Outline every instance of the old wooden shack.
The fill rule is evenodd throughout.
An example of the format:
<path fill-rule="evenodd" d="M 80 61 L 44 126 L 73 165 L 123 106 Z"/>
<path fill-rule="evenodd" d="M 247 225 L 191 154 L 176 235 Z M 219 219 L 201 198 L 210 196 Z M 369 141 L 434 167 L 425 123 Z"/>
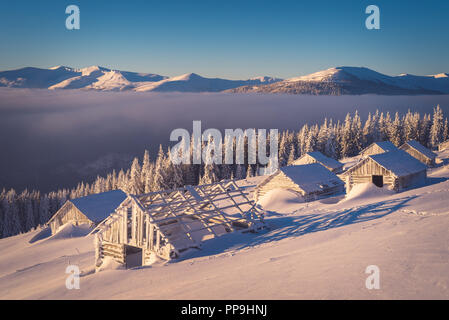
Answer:
<path fill-rule="evenodd" d="M 355 186 L 353 185 L 372 182 L 379 187 L 386 185 L 397 192 L 407 188 L 422 185 L 426 179 L 426 167 L 425 165 L 402 150 L 389 152 L 368 156 L 352 167 L 342 175 L 346 181 L 347 193 Z"/>
<path fill-rule="evenodd" d="M 381 141 L 379 142 L 374 142 L 366 148 L 360 152 L 360 155 L 364 157 L 368 156 L 387 152 L 392 151 L 397 151 L 398 149 L 392 142 L 388 141 Z"/>
<path fill-rule="evenodd" d="M 337 173 L 341 172 L 343 168 L 343 164 L 336 160 L 328 157 L 318 151 L 314 151 L 316 152 L 308 152 L 292 163 L 294 165 L 302 165 L 307 164 L 318 163 L 320 164 L 329 170 L 335 173 Z"/>
<path fill-rule="evenodd" d="M 96 268 L 101 267 L 104 259 L 108 257 L 128 267 L 133 266 L 137 260 L 137 265 L 148 265 L 156 257 L 168 260 L 179 257 L 182 253 L 191 248 L 200 248 L 203 241 L 210 239 L 235 231 L 255 231 L 263 227 L 263 214 L 247 196 L 243 189 L 238 186 L 235 181 L 223 181 L 208 185 L 188 186 L 173 190 L 168 190 L 138 195 L 131 195 L 117 208 L 113 214 L 95 229 L 96 235 Z"/>
<path fill-rule="evenodd" d="M 53 234 L 63 225 L 70 223 L 75 225 L 88 224 L 93 227 L 108 217 L 127 197 L 126 193 L 121 190 L 114 190 L 112 191 L 96 194 L 74 199 L 68 200 L 65 203 L 53 216 L 47 223 L 51 228 L 52 234 Z"/>
<path fill-rule="evenodd" d="M 434 166 L 435 164 L 436 154 L 427 148 L 425 147 L 415 140 L 410 140 L 402 145 L 399 149 L 403 150 L 409 154 L 423 163 L 429 166 Z"/>
<path fill-rule="evenodd" d="M 344 182 L 332 172 L 320 164 L 314 162 L 313 164 L 297 165 L 282 167 L 274 173 L 268 177 L 255 188 L 254 195 L 256 201 L 272 190 L 279 189 L 287 189 L 295 192 L 305 201 L 311 201 L 322 197 L 339 193 L 344 191 Z"/>

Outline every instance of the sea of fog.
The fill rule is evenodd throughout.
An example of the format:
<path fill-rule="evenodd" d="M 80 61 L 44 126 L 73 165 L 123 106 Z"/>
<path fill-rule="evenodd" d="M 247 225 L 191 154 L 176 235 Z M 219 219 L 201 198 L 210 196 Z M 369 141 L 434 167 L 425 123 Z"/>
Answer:
<path fill-rule="evenodd" d="M 449 96 L 380 96 L 374 95 L 352 96 L 251 95 L 218 93 L 208 94 L 110 92 L 37 90 L 0 88 L 0 189 L 13 187 L 19 190 L 26 188 L 47 191 L 63 187 L 71 187 L 81 180 L 89 180 L 114 168 L 126 167 L 133 156 L 142 156 L 146 148 L 154 155 L 157 151 L 159 144 L 170 146 L 169 135 L 173 129 L 182 128 L 192 131 L 192 120 L 202 120 L 202 129 L 213 128 L 221 129 L 232 128 L 270 128 L 298 130 L 304 123 L 321 123 L 325 117 L 343 121 L 346 113 L 358 110 L 364 121 L 368 112 L 377 110 L 403 113 L 409 110 L 430 113 L 438 103 L 449 116 Z"/>

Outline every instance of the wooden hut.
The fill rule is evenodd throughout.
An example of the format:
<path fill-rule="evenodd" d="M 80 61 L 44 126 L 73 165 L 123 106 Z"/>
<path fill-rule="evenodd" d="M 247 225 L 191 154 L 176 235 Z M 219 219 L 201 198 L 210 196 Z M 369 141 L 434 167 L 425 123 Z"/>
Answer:
<path fill-rule="evenodd" d="M 52 235 L 63 225 L 70 223 L 75 225 L 88 224 L 93 227 L 108 217 L 127 197 L 126 193 L 121 190 L 112 191 L 96 194 L 74 199 L 68 200 L 65 203 L 52 217 L 47 224 L 51 227 Z"/>
<path fill-rule="evenodd" d="M 394 144 L 389 141 L 383 141 L 379 142 L 374 142 L 366 148 L 359 153 L 364 157 L 368 156 L 387 152 L 392 151 L 397 151 L 398 149 Z"/>
<path fill-rule="evenodd" d="M 438 149 L 440 151 L 449 150 L 449 140 L 447 140 L 439 144 Z"/>
<path fill-rule="evenodd" d="M 114 213 L 95 229 L 96 233 L 96 268 L 100 267 L 107 256 L 129 268 L 137 261 L 138 265 L 148 265 L 156 257 L 169 260 L 179 257 L 185 251 L 192 248 L 200 248 L 203 241 L 211 239 L 235 231 L 255 231 L 263 227 L 263 214 L 247 196 L 245 192 L 233 181 L 223 181 L 213 184 L 194 186 L 186 186 L 178 189 L 155 192 L 139 195 L 131 195 L 116 209 Z"/>
<path fill-rule="evenodd" d="M 256 201 L 262 197 L 268 192 L 275 189 L 287 189 L 295 192 L 306 201 L 311 201 L 322 197 L 339 193 L 344 191 L 344 182 L 332 172 L 320 164 L 314 162 L 313 164 L 297 165 L 282 167 L 274 173 L 268 177 L 255 188 L 254 192 Z"/>
<path fill-rule="evenodd" d="M 343 164 L 336 160 L 328 157 L 318 151 L 314 151 L 316 152 L 309 152 L 304 155 L 292 163 L 294 165 L 303 165 L 307 164 L 318 163 L 320 164 L 329 170 L 335 173 L 340 173 L 343 169 Z"/>
<path fill-rule="evenodd" d="M 410 140 L 402 145 L 399 149 L 403 150 L 409 154 L 413 157 L 425 164 L 429 166 L 434 166 L 435 164 L 435 160 L 437 155 L 433 152 L 425 147 L 415 140 Z"/>
<path fill-rule="evenodd" d="M 379 187 L 386 185 L 397 192 L 404 189 L 420 185 L 424 183 L 426 179 L 426 167 L 425 165 L 402 150 L 389 152 L 368 156 L 352 167 L 342 175 L 346 181 L 347 193 L 355 186 L 353 185 L 372 182 Z"/>

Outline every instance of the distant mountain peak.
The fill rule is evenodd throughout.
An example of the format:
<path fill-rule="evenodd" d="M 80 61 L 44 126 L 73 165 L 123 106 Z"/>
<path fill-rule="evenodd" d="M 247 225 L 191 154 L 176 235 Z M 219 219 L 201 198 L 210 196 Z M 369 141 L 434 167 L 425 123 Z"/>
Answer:
<path fill-rule="evenodd" d="M 182 74 L 182 75 L 169 78 L 169 79 L 173 81 L 177 81 L 190 80 L 204 78 L 199 75 L 195 73 L 185 73 L 187 74 Z"/>
<path fill-rule="evenodd" d="M 448 78 L 449 76 L 449 74 L 447 73 L 441 73 L 439 74 L 433 75 L 434 78 Z"/>
<path fill-rule="evenodd" d="M 241 92 L 281 93 L 298 94 L 325 95 L 338 95 L 373 94 L 396 95 L 449 94 L 449 79 L 448 75 L 444 73 L 430 76 L 419 76 L 404 74 L 397 76 L 392 76 L 386 75 L 365 67 L 340 66 L 331 68 L 306 75 L 292 78 L 271 84 L 256 86 L 245 86 L 240 88 L 228 90 L 231 92 Z"/>
<path fill-rule="evenodd" d="M 47 69 L 28 67 L 0 72 L 0 87 L 29 88 L 64 89 L 82 89 L 87 90 L 110 91 L 132 90 L 142 92 L 148 91 L 171 92 L 218 92 L 222 91 L 235 92 L 252 92 L 327 95 L 356 94 L 400 94 L 404 95 L 421 94 L 449 94 L 449 74 L 443 73 L 427 76 L 418 76 L 407 74 L 396 76 L 386 75 L 365 67 L 340 66 L 285 80 L 267 76 L 254 77 L 246 80 L 233 80 L 217 78 L 206 78 L 192 72 L 172 77 L 163 76 L 156 74 L 124 71 L 106 68 L 98 65 L 94 65 L 79 69 L 63 66 L 57 66 Z"/>

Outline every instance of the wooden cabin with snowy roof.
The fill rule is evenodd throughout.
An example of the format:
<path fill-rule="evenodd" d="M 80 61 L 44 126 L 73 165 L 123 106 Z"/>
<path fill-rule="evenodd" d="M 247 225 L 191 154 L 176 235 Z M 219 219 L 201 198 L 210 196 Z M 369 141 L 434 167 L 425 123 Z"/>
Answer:
<path fill-rule="evenodd" d="M 343 164 L 336 160 L 326 156 L 320 152 L 318 151 L 314 151 L 316 152 L 308 152 L 292 163 L 294 165 L 303 165 L 307 164 L 318 163 L 320 164 L 329 170 L 335 173 L 340 173 L 343 169 Z"/>
<path fill-rule="evenodd" d="M 87 224 L 93 227 L 103 221 L 127 198 L 127 194 L 121 190 L 114 190 L 111 191 L 87 196 L 69 200 L 59 209 L 47 223 L 50 227 L 53 235 L 55 234 L 60 227 L 68 223 L 72 223 L 73 225 L 77 225 Z"/>
<path fill-rule="evenodd" d="M 379 187 L 388 186 L 393 190 L 398 192 L 405 189 L 418 186 L 424 184 L 426 179 L 426 171 L 427 167 L 422 163 L 404 151 L 399 150 L 367 156 L 340 176 L 346 180 L 347 193 L 357 184 L 368 183 L 372 183 Z"/>
<path fill-rule="evenodd" d="M 272 190 L 279 189 L 285 189 L 295 192 L 305 201 L 312 201 L 322 197 L 336 194 L 344 192 L 344 182 L 335 174 L 319 163 L 312 163 L 314 164 L 294 165 L 282 167 L 268 177 L 255 188 L 254 195 L 256 201 Z"/>
<path fill-rule="evenodd" d="M 437 155 L 433 152 L 419 143 L 419 142 L 415 140 L 411 140 L 401 145 L 400 149 L 406 152 L 412 156 L 413 157 L 425 164 L 431 167 L 435 165 L 436 157 Z"/>
<path fill-rule="evenodd" d="M 392 142 L 388 141 L 381 141 L 379 142 L 374 142 L 366 148 L 360 152 L 360 156 L 366 157 L 372 155 L 383 153 L 391 151 L 397 151 L 398 149 Z"/>

